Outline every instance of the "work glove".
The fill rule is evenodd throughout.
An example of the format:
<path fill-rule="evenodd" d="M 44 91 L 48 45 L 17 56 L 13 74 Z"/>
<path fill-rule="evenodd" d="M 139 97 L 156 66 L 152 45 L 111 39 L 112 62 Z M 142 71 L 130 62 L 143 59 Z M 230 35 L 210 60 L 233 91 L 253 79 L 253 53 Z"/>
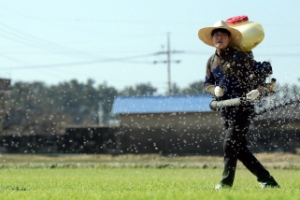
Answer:
<path fill-rule="evenodd" d="M 258 89 L 254 89 L 256 90 L 253 90 L 246 94 L 247 101 L 248 100 L 253 101 L 257 99 L 260 95 L 260 93 Z"/>
<path fill-rule="evenodd" d="M 218 97 L 218 98 L 223 96 L 224 95 L 224 91 L 221 87 L 217 86 L 216 86 L 214 90 L 215 96 Z"/>

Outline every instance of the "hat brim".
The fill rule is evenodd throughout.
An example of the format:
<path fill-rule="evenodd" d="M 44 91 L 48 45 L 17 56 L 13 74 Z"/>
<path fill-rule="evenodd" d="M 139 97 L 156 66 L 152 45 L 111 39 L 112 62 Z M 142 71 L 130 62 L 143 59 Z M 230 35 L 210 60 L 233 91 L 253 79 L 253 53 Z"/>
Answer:
<path fill-rule="evenodd" d="M 211 34 L 214 29 L 216 29 L 220 28 L 228 30 L 231 34 L 231 41 L 229 42 L 229 46 L 236 47 L 234 46 L 238 46 L 242 39 L 242 35 L 241 32 L 236 29 L 229 27 L 204 27 L 206 28 L 201 28 L 198 32 L 198 36 L 200 40 L 204 42 L 206 44 L 210 46 L 215 47 L 213 43 Z"/>

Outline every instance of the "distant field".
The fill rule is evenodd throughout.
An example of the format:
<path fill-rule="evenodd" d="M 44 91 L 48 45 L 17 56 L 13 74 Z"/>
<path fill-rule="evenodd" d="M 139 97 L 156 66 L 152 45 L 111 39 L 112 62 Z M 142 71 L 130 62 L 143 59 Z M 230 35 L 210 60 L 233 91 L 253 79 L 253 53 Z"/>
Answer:
<path fill-rule="evenodd" d="M 105 199 L 134 200 L 132 199 L 159 200 L 197 200 L 201 199 L 206 200 L 226 199 L 231 200 L 249 200 L 255 199 L 264 200 L 299 199 L 300 195 L 300 170 L 294 170 L 272 169 L 269 171 L 276 177 L 282 188 L 280 189 L 271 189 L 263 190 L 259 188 L 254 176 L 244 169 L 237 170 L 236 180 L 234 186 L 231 190 L 219 191 L 214 191 L 213 186 L 220 180 L 222 169 L 184 168 L 165 168 L 161 169 L 149 168 L 52 168 L 2 168 L 0 171 L 0 199 L 18 200 L 25 199 L 46 199 L 65 200 L 72 199 L 84 200 Z"/>
<path fill-rule="evenodd" d="M 68 155 L 64 154 L 56 155 L 51 154 L 47 155 L 23 154 L 0 154 L 0 168 L 202 168 L 206 169 L 207 168 L 217 169 L 223 167 L 223 158 L 215 156 L 162 156 L 158 154 L 132 155 L 129 154 L 113 156 L 109 155 L 76 155 L 72 154 Z M 274 153 L 260 153 L 255 156 L 267 167 L 273 169 L 300 169 L 300 156 L 296 154 Z M 243 166 L 239 163 L 238 167 L 243 169 Z"/>

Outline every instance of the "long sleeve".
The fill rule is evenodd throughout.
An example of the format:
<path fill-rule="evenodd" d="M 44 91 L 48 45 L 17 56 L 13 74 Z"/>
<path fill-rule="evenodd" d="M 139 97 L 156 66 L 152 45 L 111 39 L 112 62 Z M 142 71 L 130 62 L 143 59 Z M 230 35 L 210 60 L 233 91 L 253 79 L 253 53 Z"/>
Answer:
<path fill-rule="evenodd" d="M 215 84 L 215 80 L 214 76 L 211 71 L 210 64 L 212 57 L 210 57 L 207 62 L 206 69 L 206 73 L 204 85 L 204 90 L 210 94 L 212 95 L 216 95 L 214 94 Z"/>

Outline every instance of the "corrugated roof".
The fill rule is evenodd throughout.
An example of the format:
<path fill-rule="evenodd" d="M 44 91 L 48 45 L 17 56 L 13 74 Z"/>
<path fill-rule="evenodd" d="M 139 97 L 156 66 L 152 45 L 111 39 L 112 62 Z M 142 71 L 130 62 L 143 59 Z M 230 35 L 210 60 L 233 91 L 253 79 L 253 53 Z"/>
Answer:
<path fill-rule="evenodd" d="M 209 104 L 213 98 L 209 95 L 177 95 L 175 96 L 124 96 L 116 97 L 112 109 L 112 114 L 126 114 L 149 113 L 163 113 L 184 112 L 206 112 L 211 111 Z"/>

